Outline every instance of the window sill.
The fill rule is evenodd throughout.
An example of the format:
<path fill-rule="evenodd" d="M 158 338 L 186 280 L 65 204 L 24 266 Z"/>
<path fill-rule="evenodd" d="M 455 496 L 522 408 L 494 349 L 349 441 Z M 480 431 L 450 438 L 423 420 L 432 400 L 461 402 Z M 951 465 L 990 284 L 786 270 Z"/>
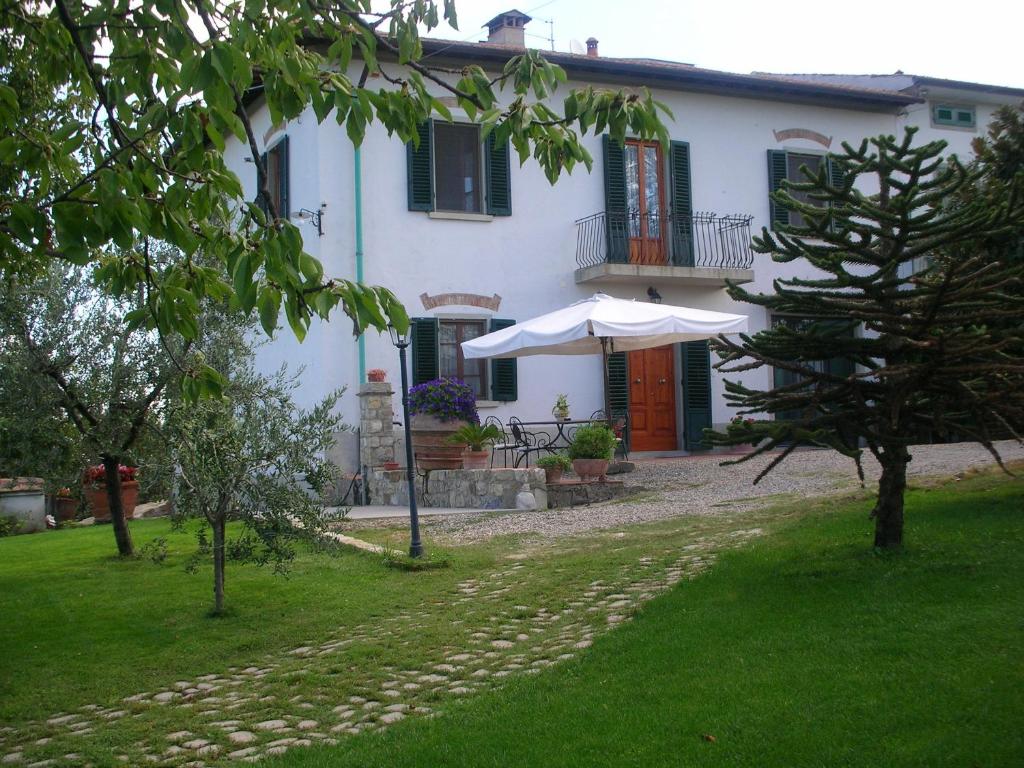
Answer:
<path fill-rule="evenodd" d="M 503 405 L 508 404 L 500 401 L 486 400 L 476 400 L 476 407 L 479 409 L 490 409 L 497 408 Z"/>
<path fill-rule="evenodd" d="M 494 216 L 486 214 L 452 211 L 429 211 L 428 215 L 430 219 L 449 220 L 472 221 L 479 222 L 489 222 L 493 220 Z"/>

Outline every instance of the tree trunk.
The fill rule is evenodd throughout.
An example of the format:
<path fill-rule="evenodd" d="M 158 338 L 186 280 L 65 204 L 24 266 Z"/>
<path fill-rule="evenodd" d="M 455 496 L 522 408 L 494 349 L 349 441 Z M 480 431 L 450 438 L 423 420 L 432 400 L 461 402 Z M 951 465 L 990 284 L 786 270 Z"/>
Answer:
<path fill-rule="evenodd" d="M 214 575 L 214 596 L 215 602 L 214 613 L 219 615 L 223 612 L 224 602 L 225 543 L 225 519 L 221 517 L 213 521 L 213 553 Z"/>
<path fill-rule="evenodd" d="M 123 557 L 129 557 L 135 555 L 132 541 L 125 517 L 121 494 L 121 485 L 119 471 L 120 461 L 118 457 L 103 455 L 102 462 L 104 467 L 106 490 L 111 519 L 119 554 Z"/>
<path fill-rule="evenodd" d="M 899 548 L 902 544 L 904 513 L 904 494 L 906 487 L 906 467 L 911 457 L 903 446 L 895 449 L 885 451 L 882 456 L 882 473 L 879 482 L 878 498 L 872 514 L 876 521 L 874 546 L 881 548 Z"/>

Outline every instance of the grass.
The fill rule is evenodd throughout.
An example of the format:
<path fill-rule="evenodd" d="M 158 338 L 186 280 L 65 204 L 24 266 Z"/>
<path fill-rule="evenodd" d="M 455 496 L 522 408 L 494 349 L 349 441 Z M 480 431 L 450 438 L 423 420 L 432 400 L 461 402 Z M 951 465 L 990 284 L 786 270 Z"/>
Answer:
<path fill-rule="evenodd" d="M 582 657 L 534 678 L 516 679 L 497 690 L 448 708 L 442 718 L 406 721 L 378 734 L 359 735 L 331 748 L 293 751 L 266 764 L 275 768 L 335 766 L 698 766 L 1004 766 L 1024 764 L 1024 668 L 1021 663 L 1024 637 L 1024 485 L 992 476 L 909 493 L 907 550 L 898 556 L 873 553 L 865 501 L 819 506 L 779 525 L 771 536 L 722 556 L 710 572 L 649 603 L 634 622 L 599 639 Z"/>
<path fill-rule="evenodd" d="M 0 656 L 0 723 L 20 722 L 89 703 L 111 701 L 129 693 L 149 690 L 189 676 L 254 663 L 263 656 L 320 636 L 339 625 L 362 623 L 407 608 L 452 587 L 465 571 L 473 572 L 493 562 L 495 556 L 486 547 L 460 553 L 461 572 L 447 569 L 413 575 L 381 567 L 381 558 L 341 549 L 321 552 L 302 550 L 286 576 L 275 576 L 270 568 L 228 563 L 226 578 L 228 615 L 214 619 L 207 615 L 212 603 L 212 574 L 205 564 L 196 574 L 185 573 L 184 564 L 195 548 L 194 530 L 174 533 L 165 520 L 141 520 L 130 523 L 137 551 L 161 536 L 168 541 L 168 558 L 158 566 L 143 556 L 126 562 L 117 559 L 110 526 L 97 526 L 0 539 Z"/>

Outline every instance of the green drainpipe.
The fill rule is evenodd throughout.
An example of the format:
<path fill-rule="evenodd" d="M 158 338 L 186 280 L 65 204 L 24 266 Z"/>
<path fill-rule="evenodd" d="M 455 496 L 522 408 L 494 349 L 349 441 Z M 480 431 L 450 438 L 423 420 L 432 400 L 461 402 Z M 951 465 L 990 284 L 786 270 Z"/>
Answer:
<path fill-rule="evenodd" d="M 354 151 L 354 197 L 355 239 L 356 281 L 362 283 L 364 279 L 363 266 L 362 196 L 361 187 L 361 150 L 357 146 Z M 359 380 L 360 384 L 366 382 L 366 364 L 365 333 L 358 336 L 358 354 Z"/>

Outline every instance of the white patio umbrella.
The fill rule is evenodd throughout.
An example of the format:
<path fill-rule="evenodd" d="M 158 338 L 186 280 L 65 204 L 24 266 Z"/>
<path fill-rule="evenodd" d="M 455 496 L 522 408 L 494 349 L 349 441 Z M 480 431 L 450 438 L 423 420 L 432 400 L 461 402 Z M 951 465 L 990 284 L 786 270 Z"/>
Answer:
<path fill-rule="evenodd" d="M 723 334 L 747 332 L 748 316 L 616 298 L 598 293 L 564 308 L 548 313 L 462 343 L 465 358 L 508 358 L 537 355 L 573 355 L 602 354 L 606 358 L 611 352 L 640 350 L 679 342 L 704 340 Z M 611 416 L 608 401 L 607 363 L 605 359 L 604 374 L 606 415 Z"/>

